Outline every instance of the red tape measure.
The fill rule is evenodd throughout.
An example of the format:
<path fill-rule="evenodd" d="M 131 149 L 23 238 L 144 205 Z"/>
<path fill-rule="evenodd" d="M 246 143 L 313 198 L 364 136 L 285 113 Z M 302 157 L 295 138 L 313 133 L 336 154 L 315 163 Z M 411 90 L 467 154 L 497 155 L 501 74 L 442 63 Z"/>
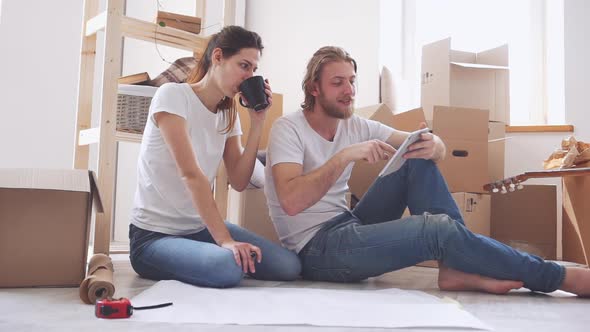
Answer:
<path fill-rule="evenodd" d="M 155 305 L 139 307 L 133 307 L 129 299 L 125 298 L 121 298 L 119 299 L 105 299 L 97 300 L 95 306 L 95 315 L 99 318 L 115 319 L 118 318 L 128 318 L 132 315 L 134 310 L 140 310 L 153 309 L 160 308 L 172 305 L 172 302 Z"/>

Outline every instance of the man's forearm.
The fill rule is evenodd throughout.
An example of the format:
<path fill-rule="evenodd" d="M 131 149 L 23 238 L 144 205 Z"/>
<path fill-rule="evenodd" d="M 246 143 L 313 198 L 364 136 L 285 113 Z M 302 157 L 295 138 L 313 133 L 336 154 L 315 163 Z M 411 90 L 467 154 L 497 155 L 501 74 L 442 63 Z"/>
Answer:
<path fill-rule="evenodd" d="M 305 175 L 299 176 L 289 181 L 286 186 L 282 198 L 281 205 L 287 214 L 294 215 L 308 208 L 318 202 L 329 190 L 335 183 L 342 174 L 344 170 L 350 162 L 345 156 L 345 152 L 341 151 L 328 160 L 326 163 L 317 169 Z"/>

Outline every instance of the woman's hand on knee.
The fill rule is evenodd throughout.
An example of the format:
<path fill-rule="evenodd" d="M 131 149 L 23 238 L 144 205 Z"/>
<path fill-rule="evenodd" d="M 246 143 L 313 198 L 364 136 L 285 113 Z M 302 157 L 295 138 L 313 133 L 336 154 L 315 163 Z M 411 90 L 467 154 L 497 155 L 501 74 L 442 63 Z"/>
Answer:
<path fill-rule="evenodd" d="M 221 247 L 231 250 L 233 252 L 236 263 L 241 267 L 244 273 L 249 273 L 247 272 L 255 273 L 255 266 L 254 261 L 256 257 L 257 262 L 260 263 L 262 258 L 262 254 L 260 249 L 256 246 L 249 243 L 235 241 L 231 240 L 221 244 Z"/>

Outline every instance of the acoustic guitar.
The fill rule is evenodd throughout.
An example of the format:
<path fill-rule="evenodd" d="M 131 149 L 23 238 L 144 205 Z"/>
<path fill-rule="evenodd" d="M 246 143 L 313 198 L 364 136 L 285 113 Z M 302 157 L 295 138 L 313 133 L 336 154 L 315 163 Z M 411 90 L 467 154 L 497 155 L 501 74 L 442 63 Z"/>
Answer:
<path fill-rule="evenodd" d="M 517 189 L 523 189 L 522 182 L 532 178 L 551 178 L 558 177 L 579 176 L 590 175 L 590 167 L 584 167 L 582 168 L 558 169 L 526 172 L 515 176 L 491 183 L 487 184 L 483 186 L 484 190 L 494 193 L 499 192 L 503 194 L 514 191 Z"/>

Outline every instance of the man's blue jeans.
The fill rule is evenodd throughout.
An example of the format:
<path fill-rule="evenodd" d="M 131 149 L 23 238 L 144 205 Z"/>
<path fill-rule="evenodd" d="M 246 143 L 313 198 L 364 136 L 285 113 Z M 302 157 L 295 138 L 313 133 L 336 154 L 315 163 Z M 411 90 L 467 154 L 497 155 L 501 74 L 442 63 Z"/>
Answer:
<path fill-rule="evenodd" d="M 130 239 L 130 260 L 133 268 L 140 276 L 155 280 L 177 280 L 194 285 L 208 287 L 223 288 L 236 286 L 244 276 L 242 269 L 236 263 L 232 251 L 221 247 L 217 245 L 207 229 L 196 233 L 184 236 L 175 236 L 149 231 L 130 225 L 129 235 Z M 248 273 L 252 278 L 264 280 L 289 281 L 296 280 L 300 276 L 301 267 L 300 262 L 296 254 L 234 224 L 225 223 L 234 241 L 247 242 L 257 246 L 262 250 L 262 263 L 255 262 L 256 273 Z"/>
<path fill-rule="evenodd" d="M 555 263 L 545 261 L 539 257 L 522 252 L 487 237 L 473 233 L 467 229 L 457 206 L 449 192 L 446 184 L 436 165 L 431 160 L 409 159 L 400 170 L 376 181 L 354 209 L 350 212 L 343 213 L 329 220 L 300 252 L 304 279 L 345 282 L 357 281 L 410 266 L 428 260 L 435 260 L 452 269 L 499 279 L 523 281 L 525 287 L 535 291 L 550 292 L 559 288 L 565 276 L 565 268 Z M 407 205 L 412 216 L 400 219 Z"/>

